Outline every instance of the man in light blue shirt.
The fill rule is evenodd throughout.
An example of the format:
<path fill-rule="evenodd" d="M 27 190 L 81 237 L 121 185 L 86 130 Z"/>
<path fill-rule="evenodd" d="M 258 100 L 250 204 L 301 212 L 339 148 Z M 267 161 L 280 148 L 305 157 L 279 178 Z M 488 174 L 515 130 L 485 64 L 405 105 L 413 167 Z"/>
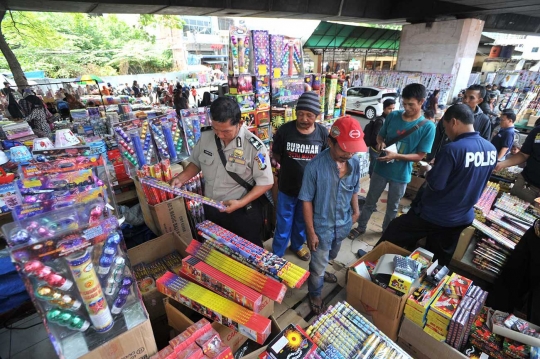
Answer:
<path fill-rule="evenodd" d="M 321 294 L 324 281 L 334 283 L 338 281 L 335 275 L 324 271 L 329 261 L 335 259 L 340 249 L 342 240 L 346 237 L 352 227 L 352 223 L 358 219 L 359 211 L 357 194 L 359 189 L 360 171 L 359 158 L 353 155 L 358 152 L 366 152 L 367 148 L 363 139 L 364 135 L 358 121 L 348 115 L 335 121 L 330 131 L 328 142 L 329 148 L 323 151 L 306 165 L 301 189 L 298 197 L 303 203 L 303 208 L 308 246 L 311 252 L 311 259 L 309 267 L 310 275 L 308 282 L 309 297 L 311 308 L 317 315 L 324 311 L 324 307 Z"/>
<path fill-rule="evenodd" d="M 377 150 L 385 153 L 379 157 L 370 180 L 370 184 L 365 204 L 362 210 L 357 231 L 361 234 L 365 233 L 369 219 L 376 209 L 378 200 L 387 185 L 389 186 L 386 212 L 382 226 L 383 232 L 388 226 L 391 220 L 396 217 L 399 203 L 405 192 L 407 184 L 411 181 L 412 163 L 422 160 L 426 153 L 430 154 L 435 134 L 435 125 L 430 120 L 423 123 L 424 118 L 420 111 L 426 96 L 426 89 L 422 84 L 408 84 L 402 91 L 403 110 L 393 112 L 388 115 L 382 128 L 377 137 Z M 396 143 L 397 152 L 386 150 L 386 144 L 417 125 L 421 127 Z"/>

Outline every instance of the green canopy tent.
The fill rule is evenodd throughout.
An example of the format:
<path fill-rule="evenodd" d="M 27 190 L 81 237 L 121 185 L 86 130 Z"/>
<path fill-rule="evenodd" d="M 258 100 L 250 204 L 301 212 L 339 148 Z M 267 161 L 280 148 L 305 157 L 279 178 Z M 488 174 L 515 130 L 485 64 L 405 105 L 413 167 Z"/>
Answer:
<path fill-rule="evenodd" d="M 367 57 L 368 52 L 389 53 L 395 54 L 399 47 L 401 31 L 397 30 L 371 27 L 357 26 L 321 21 L 304 45 L 304 49 L 310 49 L 315 54 L 322 54 L 324 63 L 325 52 L 332 51 L 334 54 L 339 51 L 348 51 L 352 52 L 363 53 Z"/>

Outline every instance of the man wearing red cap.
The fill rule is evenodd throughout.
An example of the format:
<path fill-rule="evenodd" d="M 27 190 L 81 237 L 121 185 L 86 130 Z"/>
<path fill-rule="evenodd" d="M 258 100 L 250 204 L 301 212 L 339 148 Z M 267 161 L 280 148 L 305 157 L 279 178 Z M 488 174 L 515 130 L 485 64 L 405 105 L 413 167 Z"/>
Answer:
<path fill-rule="evenodd" d="M 337 278 L 332 274 L 324 271 L 329 261 L 335 259 L 340 249 L 342 240 L 347 236 L 353 224 L 358 218 L 360 213 L 358 205 L 357 193 L 359 189 L 360 171 L 359 159 L 354 153 L 367 151 L 362 130 L 358 121 L 348 115 L 337 119 L 331 128 L 328 140 L 329 148 L 320 153 L 306 166 L 299 198 L 303 203 L 304 216 L 308 246 L 312 253 L 309 267 L 310 275 L 308 282 L 309 299 L 312 310 L 317 314 L 325 310 L 321 295 L 323 282 L 336 282 Z"/>

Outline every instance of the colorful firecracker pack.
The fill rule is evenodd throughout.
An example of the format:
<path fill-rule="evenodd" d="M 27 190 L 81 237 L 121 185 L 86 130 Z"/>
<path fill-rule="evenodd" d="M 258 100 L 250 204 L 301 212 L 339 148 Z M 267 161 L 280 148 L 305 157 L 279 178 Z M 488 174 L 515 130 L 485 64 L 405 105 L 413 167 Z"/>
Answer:
<path fill-rule="evenodd" d="M 18 197 L 16 188 L 14 183 L 4 184 L 0 185 L 0 213 L 10 212 L 12 210 L 18 205 L 20 205 L 21 201 Z"/>
<path fill-rule="evenodd" d="M 426 320 L 426 316 L 430 306 L 442 291 L 447 282 L 450 277 L 446 275 L 439 283 L 436 287 L 432 283 L 425 281 L 421 282 L 420 286 L 411 294 L 407 301 L 404 311 L 405 316 L 419 326 L 424 327 Z"/>
<path fill-rule="evenodd" d="M 317 347 L 305 332 L 297 325 L 289 324 L 281 333 L 268 344 L 265 354 L 262 356 L 271 359 L 287 359 L 292 357 L 299 358 L 305 358 L 310 356 L 317 348 Z"/>
<path fill-rule="evenodd" d="M 217 202 L 214 200 L 196 193 L 191 192 L 187 191 L 177 188 L 173 187 L 166 182 L 160 181 L 158 179 L 149 177 L 141 177 L 140 182 L 144 185 L 143 189 L 145 188 L 151 188 L 156 189 L 163 192 L 170 193 L 176 195 L 192 200 L 203 203 L 210 206 L 220 209 L 225 209 L 226 207 L 221 202 Z M 150 198 L 153 196 L 149 189 L 148 190 L 149 194 L 151 194 Z"/>
<path fill-rule="evenodd" d="M 338 358 L 351 358 L 355 357 L 366 358 L 411 358 L 405 352 L 346 302 L 339 302 L 334 307 L 329 307 L 327 311 L 320 315 L 306 331 L 307 334 L 319 348 L 324 353 L 336 351 L 339 353 Z"/>
<path fill-rule="evenodd" d="M 480 312 L 480 313 L 474 321 L 471 327 L 469 342 L 468 346 L 472 345 L 481 350 L 491 357 L 498 359 L 503 359 L 505 356 L 502 351 L 503 338 L 500 336 L 493 333 L 489 328 L 487 324 L 488 313 L 494 311 L 489 308 L 483 307 Z"/>
<path fill-rule="evenodd" d="M 246 94 L 250 94 L 254 93 L 254 90 L 251 75 L 245 74 L 244 75 L 232 76 L 228 76 L 229 93 L 235 95 Z"/>
<path fill-rule="evenodd" d="M 282 78 L 278 79 L 273 79 L 271 83 L 271 98 L 272 106 L 281 107 L 287 106 L 293 108 L 291 107 L 295 107 L 299 97 L 304 93 L 304 81 L 300 78 Z"/>
<path fill-rule="evenodd" d="M 203 233 L 209 240 L 209 244 L 214 243 L 211 239 L 215 240 L 218 244 L 213 247 L 245 264 L 256 268 L 266 274 L 282 281 L 291 288 L 299 288 L 308 278 L 309 272 L 298 266 L 281 258 L 262 248 L 209 221 L 197 225 L 197 229 Z"/>
<path fill-rule="evenodd" d="M 270 334 L 270 320 L 258 314 L 203 287 L 188 281 L 170 272 L 168 272 L 157 280 L 157 287 L 160 292 L 178 301 L 182 304 L 207 317 L 214 321 L 218 322 L 237 331 L 260 344 L 263 344 Z"/>
<path fill-rule="evenodd" d="M 58 355 L 64 358 L 74 358 L 83 355 L 146 320 L 147 316 L 134 280 L 126 249 L 117 219 L 113 215 L 116 209 L 111 199 L 109 177 L 98 178 L 96 174 L 103 166 L 103 159 L 94 155 L 83 156 L 84 150 L 70 148 L 46 154 L 50 162 L 31 164 L 26 168 L 22 166 L 21 177 L 16 188 L 23 203 L 15 207 L 13 214 L 15 221 L 2 227 L 12 258 L 44 323 Z"/>
<path fill-rule="evenodd" d="M 164 348 L 149 359 L 200 359 L 204 358 L 217 359 L 233 359 L 233 355 L 231 349 L 227 346 L 223 344 L 219 335 L 212 327 L 207 319 L 202 319 L 189 327 L 183 332 L 169 341 L 169 345 Z"/>
<path fill-rule="evenodd" d="M 272 278 L 266 276 L 256 270 L 241 263 L 222 253 L 207 243 L 211 241 L 209 239 L 203 244 L 193 239 L 186 251 L 193 256 L 240 282 L 260 293 L 265 296 L 280 303 L 284 298 L 286 291 L 286 286 L 278 281 Z"/>
<path fill-rule="evenodd" d="M 192 256 L 188 256 L 182 260 L 181 275 L 200 284 L 205 287 L 257 313 L 259 312 L 262 300 L 262 295 L 254 290 L 223 273 L 200 260 Z"/>
<path fill-rule="evenodd" d="M 260 30 L 252 30 L 253 46 L 254 50 L 253 54 L 254 62 L 254 72 L 256 76 L 265 76 L 269 75 L 270 65 L 270 39 L 268 31 Z"/>

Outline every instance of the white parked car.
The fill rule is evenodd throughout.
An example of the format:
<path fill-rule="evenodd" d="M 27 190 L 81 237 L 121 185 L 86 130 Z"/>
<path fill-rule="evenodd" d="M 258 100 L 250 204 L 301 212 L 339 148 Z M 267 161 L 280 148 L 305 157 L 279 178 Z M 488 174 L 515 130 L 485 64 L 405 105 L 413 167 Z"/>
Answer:
<path fill-rule="evenodd" d="M 387 88 L 379 87 L 362 86 L 358 87 L 352 87 L 347 90 L 346 111 L 360 113 L 370 120 L 378 116 L 382 115 L 383 109 L 383 102 L 388 98 L 396 99 L 396 111 L 399 107 L 399 96 L 396 90 Z"/>

